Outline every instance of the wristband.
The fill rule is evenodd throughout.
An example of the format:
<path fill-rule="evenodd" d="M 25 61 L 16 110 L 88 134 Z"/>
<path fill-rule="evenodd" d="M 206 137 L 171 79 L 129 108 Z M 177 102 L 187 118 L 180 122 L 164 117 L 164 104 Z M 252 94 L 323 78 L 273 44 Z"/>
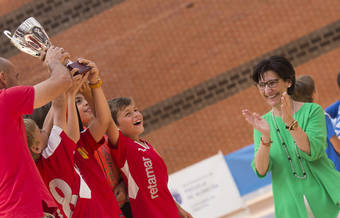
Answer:
<path fill-rule="evenodd" d="M 93 83 L 88 83 L 90 88 L 100 88 L 102 84 L 102 81 L 99 77 L 97 81 L 98 82 L 91 84 Z"/>
<path fill-rule="evenodd" d="M 290 130 L 288 131 L 293 131 L 297 128 L 298 124 L 297 120 L 294 120 L 288 127 L 286 124 L 286 129 Z"/>
<path fill-rule="evenodd" d="M 261 136 L 261 144 L 267 147 L 270 147 L 272 142 L 271 139 L 269 142 L 265 143 L 262 138 Z"/>

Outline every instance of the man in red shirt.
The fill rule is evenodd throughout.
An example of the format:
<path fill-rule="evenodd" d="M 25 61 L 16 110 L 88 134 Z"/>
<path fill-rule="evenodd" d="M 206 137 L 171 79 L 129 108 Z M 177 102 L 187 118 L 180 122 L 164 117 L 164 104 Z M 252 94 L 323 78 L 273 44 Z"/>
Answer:
<path fill-rule="evenodd" d="M 34 86 L 17 86 L 19 75 L 15 70 L 14 65 L 6 59 L 0 57 L 0 157 L 0 217 L 5 218 L 12 218 L 16 217 L 25 218 L 40 218 L 44 216 L 43 211 L 53 210 L 56 206 L 55 202 L 50 195 L 43 182 L 28 149 L 22 115 L 32 113 L 34 108 L 41 107 L 62 93 L 66 89 L 70 87 L 72 80 L 69 71 L 64 65 L 69 55 L 60 48 L 52 47 L 46 53 L 45 62 L 49 68 L 51 74 L 48 79 Z"/>

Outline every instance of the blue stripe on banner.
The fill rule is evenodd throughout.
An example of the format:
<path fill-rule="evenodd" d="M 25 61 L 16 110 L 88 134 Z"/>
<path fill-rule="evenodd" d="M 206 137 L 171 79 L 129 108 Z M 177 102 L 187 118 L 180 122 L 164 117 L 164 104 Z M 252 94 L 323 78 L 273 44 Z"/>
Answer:
<path fill-rule="evenodd" d="M 270 173 L 264 178 L 260 178 L 256 175 L 251 166 L 251 163 L 253 159 L 254 153 L 254 145 L 250 145 L 227 155 L 225 155 L 225 159 L 227 163 L 234 180 L 239 190 L 241 196 L 245 195 L 249 193 L 257 190 L 263 187 L 272 183 L 271 175 Z"/>

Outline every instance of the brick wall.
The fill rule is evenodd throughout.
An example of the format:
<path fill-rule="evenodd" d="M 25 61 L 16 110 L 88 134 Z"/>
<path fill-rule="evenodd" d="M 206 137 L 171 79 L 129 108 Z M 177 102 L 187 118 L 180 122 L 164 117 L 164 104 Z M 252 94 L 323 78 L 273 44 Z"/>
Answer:
<path fill-rule="evenodd" d="M 340 68 L 339 56 L 340 26 L 339 1 L 335 0 L 326 1 L 288 0 L 283 3 L 279 1 L 251 1 L 184 0 L 114 1 L 97 0 L 77 1 L 62 0 L 46 1 L 36 0 L 13 4 L 0 3 L 0 30 L 8 28 L 13 32 L 15 25 L 23 20 L 20 15 L 27 17 L 29 7 L 37 14 L 36 18 L 46 26 L 53 43 L 70 51 L 74 58 L 85 57 L 94 60 L 102 71 L 106 96 L 110 99 L 119 96 L 132 96 L 145 114 L 146 133 L 144 137 L 162 154 L 170 173 L 215 154 L 219 150 L 226 154 L 252 143 L 252 129 L 242 118 L 240 109 L 247 108 L 264 114 L 268 109 L 249 78 L 252 66 L 260 59 L 272 54 L 283 54 L 290 58 L 296 67 L 297 74 L 310 74 L 314 77 L 320 96 L 319 103 L 324 107 L 338 99 L 339 93 L 336 83 L 336 75 Z M 1 56 L 8 56 L 22 74 L 22 83 L 33 84 L 47 77 L 48 73 L 39 61 L 25 54 L 18 53 L 13 47 L 7 46 L 8 40 L 0 36 Z"/>

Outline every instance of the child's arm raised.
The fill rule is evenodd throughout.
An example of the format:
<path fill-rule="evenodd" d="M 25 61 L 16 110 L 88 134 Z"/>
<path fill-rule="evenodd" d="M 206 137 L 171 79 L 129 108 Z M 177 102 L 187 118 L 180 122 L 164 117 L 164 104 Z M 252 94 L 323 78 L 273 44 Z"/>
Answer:
<path fill-rule="evenodd" d="M 49 114 L 53 109 L 53 125 L 57 126 L 64 130 L 66 129 L 66 108 L 65 99 L 65 95 L 63 92 L 61 95 L 57 97 L 52 101 L 52 105 Z M 45 126 L 45 121 L 44 124 Z"/>
<path fill-rule="evenodd" d="M 119 132 L 117 127 L 112 118 L 110 120 L 110 122 L 106 132 L 107 135 L 111 144 L 112 145 L 116 147 L 117 145 L 118 140 L 119 136 Z M 109 116 L 111 117 L 111 114 Z"/>
<path fill-rule="evenodd" d="M 118 142 L 119 132 L 117 127 L 113 120 L 112 121 L 111 114 L 112 113 L 108 113 L 107 116 L 107 117 L 111 117 L 109 118 L 109 123 L 108 127 L 106 131 L 106 135 L 107 135 L 110 141 L 111 145 L 116 146 L 117 142 Z M 89 83 L 83 83 L 79 91 L 84 97 L 88 103 L 91 109 L 94 113 L 95 115 L 95 108 L 92 94 L 91 89 L 88 84 Z"/>
<path fill-rule="evenodd" d="M 66 130 L 66 134 L 76 143 L 77 143 L 80 137 L 80 132 L 78 118 L 75 102 L 75 97 L 81 85 L 86 81 L 89 74 L 87 72 L 84 76 L 80 74 L 77 75 L 73 77 L 73 83 L 70 89 L 68 89 L 66 93 L 67 99 L 67 110 L 68 118 Z M 78 71 L 75 67 L 74 71 Z"/>
<path fill-rule="evenodd" d="M 50 133 L 53 126 L 53 109 L 52 104 L 51 106 L 48 113 L 45 118 L 42 129 L 41 128 L 42 142 L 43 144 L 47 144 Z"/>
<path fill-rule="evenodd" d="M 108 126 L 110 120 L 110 116 L 107 115 L 110 114 L 110 110 L 106 99 L 103 91 L 101 87 L 102 81 L 99 76 L 99 71 L 95 63 L 88 60 L 82 59 L 78 59 L 79 62 L 86 65 L 90 66 L 92 68 L 90 72 L 89 73 L 88 80 L 90 85 L 95 111 L 95 117 L 94 121 L 90 124 L 89 129 L 90 132 L 93 138 L 98 142 L 103 136 Z"/>

